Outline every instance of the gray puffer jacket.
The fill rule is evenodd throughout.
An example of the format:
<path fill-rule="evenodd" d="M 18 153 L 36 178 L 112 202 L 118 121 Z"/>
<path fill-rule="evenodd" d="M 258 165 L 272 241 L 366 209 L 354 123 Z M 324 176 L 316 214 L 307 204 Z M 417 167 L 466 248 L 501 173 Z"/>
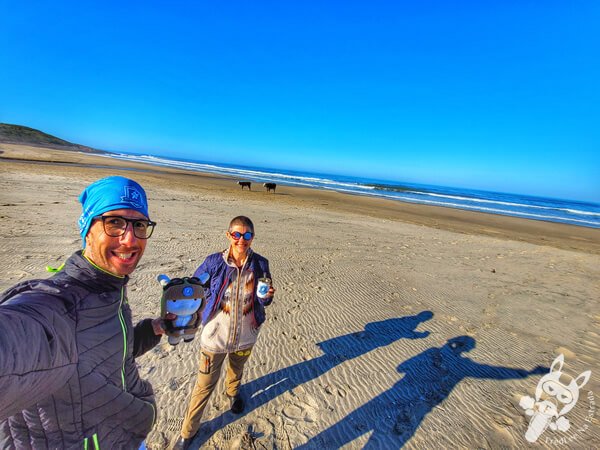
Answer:
<path fill-rule="evenodd" d="M 77 252 L 68 259 L 63 270 L 47 280 L 33 280 L 18 284 L 0 295 L 0 449 L 68 449 L 72 448 L 137 449 L 152 427 L 156 418 L 155 402 L 151 385 L 140 378 L 134 358 L 154 347 L 161 339 L 152 332 L 151 319 L 142 320 L 134 329 L 125 289 L 128 277 L 120 278 L 99 269 Z"/>

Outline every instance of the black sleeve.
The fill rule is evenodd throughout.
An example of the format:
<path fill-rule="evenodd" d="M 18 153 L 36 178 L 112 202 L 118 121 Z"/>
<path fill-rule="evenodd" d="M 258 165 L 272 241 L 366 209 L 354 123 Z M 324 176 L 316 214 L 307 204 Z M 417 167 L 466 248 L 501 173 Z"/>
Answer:
<path fill-rule="evenodd" d="M 156 346 L 160 342 L 162 335 L 155 335 L 152 325 L 152 319 L 148 318 L 138 322 L 134 328 L 134 343 L 133 354 L 134 358 L 142 355 Z"/>
<path fill-rule="evenodd" d="M 48 396 L 63 386 L 68 379 L 75 374 L 78 357 L 75 336 L 75 323 L 64 308 L 61 299 L 50 297 L 39 298 L 23 295 L 16 301 L 0 306 L 0 421 L 35 404 L 39 400 Z"/>

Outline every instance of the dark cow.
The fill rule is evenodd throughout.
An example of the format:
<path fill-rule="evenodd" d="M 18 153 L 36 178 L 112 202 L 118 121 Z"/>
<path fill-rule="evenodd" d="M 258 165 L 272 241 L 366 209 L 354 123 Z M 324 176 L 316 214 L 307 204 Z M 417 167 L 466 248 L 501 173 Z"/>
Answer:
<path fill-rule="evenodd" d="M 276 188 L 276 184 L 274 183 L 265 183 L 262 185 L 266 188 L 267 192 L 270 192 L 271 190 L 275 193 Z"/>
<path fill-rule="evenodd" d="M 238 185 L 240 185 L 243 191 L 244 187 L 247 187 L 250 191 L 251 189 L 251 182 L 247 181 L 238 181 Z"/>

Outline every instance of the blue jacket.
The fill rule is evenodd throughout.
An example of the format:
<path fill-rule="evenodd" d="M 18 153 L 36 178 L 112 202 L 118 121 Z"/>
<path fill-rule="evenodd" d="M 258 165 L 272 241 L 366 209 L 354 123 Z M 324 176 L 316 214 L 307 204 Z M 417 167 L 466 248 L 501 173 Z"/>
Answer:
<path fill-rule="evenodd" d="M 225 290 L 228 285 L 232 275 L 237 270 L 225 262 L 222 251 L 208 256 L 195 272 L 194 276 L 198 276 L 204 273 L 208 273 L 210 277 L 209 287 L 205 291 L 207 302 L 202 314 L 202 326 L 209 322 L 217 310 Z M 264 277 L 271 278 L 268 260 L 257 253 L 250 250 L 248 265 L 248 269 L 254 273 L 254 280 Z M 256 296 L 256 290 L 254 290 L 253 299 L 253 305 L 254 319 L 257 327 L 263 324 L 266 318 L 265 307 L 272 303 L 273 298 L 261 299 Z"/>

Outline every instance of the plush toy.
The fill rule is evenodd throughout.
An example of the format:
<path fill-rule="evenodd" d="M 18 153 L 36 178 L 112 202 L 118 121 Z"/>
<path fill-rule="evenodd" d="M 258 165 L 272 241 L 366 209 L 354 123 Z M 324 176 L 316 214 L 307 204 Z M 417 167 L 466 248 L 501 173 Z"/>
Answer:
<path fill-rule="evenodd" d="M 171 279 L 163 273 L 156 278 L 163 287 L 163 293 L 161 299 L 161 316 L 164 320 L 169 312 L 178 316 L 176 319 L 165 321 L 166 325 L 169 345 L 178 345 L 182 338 L 185 342 L 189 342 L 193 340 L 201 320 L 201 314 L 205 305 L 205 300 L 204 288 L 209 279 L 209 275 L 205 273 L 198 278 L 194 277 L 175 278 Z"/>

